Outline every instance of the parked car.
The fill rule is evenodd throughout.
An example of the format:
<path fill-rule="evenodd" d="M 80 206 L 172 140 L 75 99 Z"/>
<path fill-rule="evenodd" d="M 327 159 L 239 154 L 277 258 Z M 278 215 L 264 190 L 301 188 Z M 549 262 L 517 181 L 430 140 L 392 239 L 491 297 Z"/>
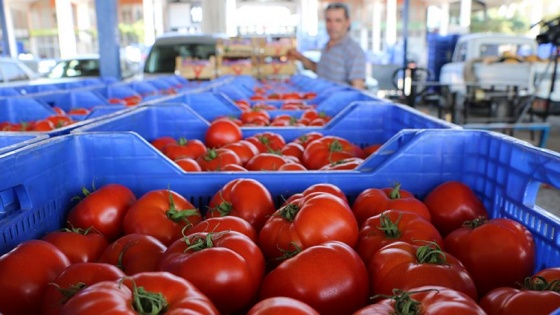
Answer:
<path fill-rule="evenodd" d="M 176 64 L 176 59 L 178 56 L 185 57 L 190 57 L 194 60 L 207 60 L 212 56 L 216 56 L 216 49 L 218 38 L 226 38 L 219 35 L 197 34 L 168 33 L 156 39 L 146 59 L 143 72 L 145 76 L 167 74 L 171 74 L 175 72 Z"/>
<path fill-rule="evenodd" d="M 2 86 L 11 85 L 20 85 L 36 79 L 38 78 L 38 74 L 37 74 L 21 61 L 17 59 L 6 57 L 0 57 L 0 83 Z"/>
<path fill-rule="evenodd" d="M 99 55 L 95 54 L 88 55 L 83 55 L 72 58 L 59 59 L 56 64 L 45 76 L 51 79 L 73 78 L 84 77 L 99 77 L 100 75 Z M 139 73 L 139 63 L 128 62 L 124 57 L 121 60 L 121 64 L 122 78 L 124 79 L 132 77 Z"/>

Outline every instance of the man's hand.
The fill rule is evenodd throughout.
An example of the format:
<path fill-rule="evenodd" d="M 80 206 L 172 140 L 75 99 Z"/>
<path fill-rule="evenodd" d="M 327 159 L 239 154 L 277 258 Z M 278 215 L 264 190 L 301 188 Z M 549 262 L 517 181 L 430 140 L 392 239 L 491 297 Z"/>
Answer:
<path fill-rule="evenodd" d="M 289 49 L 287 53 L 287 57 L 291 59 L 299 60 L 302 64 L 305 69 L 308 69 L 314 72 L 316 72 L 317 68 L 317 64 L 306 57 L 298 51 L 295 49 Z"/>

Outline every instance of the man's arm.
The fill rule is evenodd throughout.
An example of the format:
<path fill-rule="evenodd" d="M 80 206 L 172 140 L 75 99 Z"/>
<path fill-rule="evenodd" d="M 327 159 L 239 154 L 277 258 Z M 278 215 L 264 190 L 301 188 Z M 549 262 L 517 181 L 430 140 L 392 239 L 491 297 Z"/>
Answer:
<path fill-rule="evenodd" d="M 317 71 L 317 63 L 313 61 L 306 57 L 295 49 L 292 49 L 288 51 L 287 56 L 294 59 L 301 61 L 304 68 L 312 71 L 315 72 Z"/>

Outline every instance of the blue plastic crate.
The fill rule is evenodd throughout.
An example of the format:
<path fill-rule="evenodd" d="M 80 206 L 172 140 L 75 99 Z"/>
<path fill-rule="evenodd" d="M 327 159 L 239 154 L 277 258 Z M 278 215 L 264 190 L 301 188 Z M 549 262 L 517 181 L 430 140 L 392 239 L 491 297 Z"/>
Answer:
<path fill-rule="evenodd" d="M 53 115 L 57 114 L 53 108 L 47 104 L 30 96 L 21 96 L 17 97 L 0 98 L 0 122 L 18 123 L 41 120 Z M 113 104 L 108 108 L 104 107 L 99 109 L 99 111 L 94 111 L 85 117 L 70 116 L 76 121 L 73 124 L 49 131 L 37 132 L 32 132 L 43 134 L 51 137 L 70 133 L 70 131 L 81 126 L 85 126 L 89 123 L 94 122 L 105 117 L 124 109 L 124 105 Z"/>
<path fill-rule="evenodd" d="M 58 91 L 49 93 L 45 93 L 34 96 L 34 98 L 42 101 L 52 107 L 58 107 L 67 112 L 73 109 L 80 108 L 92 109 L 97 106 L 109 105 L 108 100 L 92 90 L 80 88 L 82 89 L 77 89 L 62 91 Z"/>
<path fill-rule="evenodd" d="M 38 133 L 18 132 L 0 132 L 0 155 L 8 152 L 31 144 L 41 140 L 48 138 L 48 135 Z"/>
<path fill-rule="evenodd" d="M 243 136 L 247 137 L 267 131 L 278 133 L 283 136 L 286 141 L 291 141 L 309 132 L 315 131 L 327 135 L 339 136 L 363 147 L 374 144 L 384 143 L 400 131 L 404 129 L 461 128 L 459 126 L 437 119 L 403 105 L 388 103 L 379 103 L 357 102 L 350 105 L 337 115 L 324 127 L 241 127 Z M 194 138 L 203 140 L 209 123 L 189 107 L 183 104 L 155 104 L 135 108 L 121 115 L 117 115 L 88 124 L 72 131 L 73 133 L 88 132 L 132 131 L 149 141 L 162 136 Z"/>
<path fill-rule="evenodd" d="M 84 133 L 51 138 L 0 156 L 0 172 L 3 176 L 0 186 L 3 202 L 0 206 L 0 230 L 2 234 L 0 252 L 4 252 L 26 240 L 39 237 L 62 226 L 73 197 L 80 194 L 82 187 L 90 187 L 94 182 L 97 188 L 109 183 L 118 183 L 128 186 L 138 196 L 155 189 L 169 188 L 184 196 L 203 211 L 211 198 L 224 184 L 239 177 L 252 178 L 264 184 L 278 201 L 313 184 L 325 182 L 339 186 L 352 202 L 363 189 L 386 187 L 398 182 L 421 198 L 440 183 L 450 180 L 459 180 L 471 187 L 484 204 L 492 217 L 506 217 L 520 221 L 533 233 L 537 247 L 537 269 L 555 266 L 560 262 L 560 219 L 534 204 L 540 183 L 560 188 L 560 154 L 533 146 L 508 136 L 486 131 L 485 130 L 437 130 L 404 131 L 395 136 L 376 153 L 366 160 L 359 170 L 347 172 L 256 172 L 186 173 L 137 135 L 133 133 Z"/>

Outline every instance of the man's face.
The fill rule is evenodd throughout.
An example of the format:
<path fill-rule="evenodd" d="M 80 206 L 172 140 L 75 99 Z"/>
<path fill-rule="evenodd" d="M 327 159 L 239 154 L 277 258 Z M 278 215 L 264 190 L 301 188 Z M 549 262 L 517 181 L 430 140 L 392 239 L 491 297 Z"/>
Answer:
<path fill-rule="evenodd" d="M 340 40 L 342 38 L 347 34 L 350 23 L 349 19 L 346 18 L 344 9 L 340 8 L 341 9 L 335 8 L 337 9 L 330 9 L 325 12 L 326 16 L 326 25 L 327 31 L 331 40 L 336 41 Z"/>

